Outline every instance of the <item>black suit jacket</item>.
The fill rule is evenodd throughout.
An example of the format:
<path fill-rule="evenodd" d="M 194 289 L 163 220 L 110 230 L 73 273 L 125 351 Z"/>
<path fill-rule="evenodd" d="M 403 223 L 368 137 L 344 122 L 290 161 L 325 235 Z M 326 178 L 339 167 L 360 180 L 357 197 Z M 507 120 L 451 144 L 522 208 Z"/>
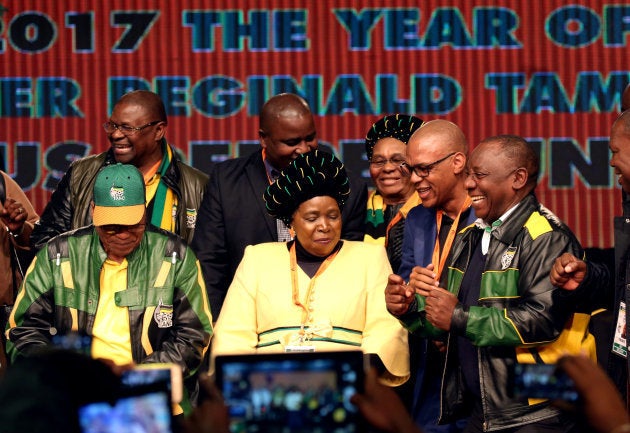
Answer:
<path fill-rule="evenodd" d="M 267 214 L 262 196 L 268 184 L 268 180 L 260 149 L 251 155 L 222 162 L 213 167 L 207 189 L 199 210 L 195 232 L 191 246 L 199 259 L 210 301 L 213 320 L 217 319 L 227 291 L 243 255 L 246 246 L 260 243 L 277 241 L 276 220 Z M 351 189 L 350 197 L 342 212 L 342 238 L 350 240 L 363 240 L 367 195 L 367 188 L 365 182 L 350 175 Z"/>

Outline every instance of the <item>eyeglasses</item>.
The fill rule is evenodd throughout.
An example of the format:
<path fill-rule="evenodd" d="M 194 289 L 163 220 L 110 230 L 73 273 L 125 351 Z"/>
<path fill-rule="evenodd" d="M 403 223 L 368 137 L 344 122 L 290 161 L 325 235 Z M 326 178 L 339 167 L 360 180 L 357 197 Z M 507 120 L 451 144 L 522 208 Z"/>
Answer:
<path fill-rule="evenodd" d="M 157 124 L 161 122 L 161 120 L 157 120 L 138 127 L 129 126 L 124 124 L 120 125 L 110 121 L 103 124 L 103 127 L 107 134 L 113 134 L 115 130 L 119 130 L 123 135 L 128 136 L 132 136 L 136 134 L 142 130 L 146 128 Z"/>
<path fill-rule="evenodd" d="M 458 152 L 452 152 L 440 159 L 431 163 L 427 164 L 410 165 L 405 163 L 401 166 L 409 172 L 413 172 L 416 176 L 421 177 L 425 177 L 429 176 L 430 172 L 438 165 L 450 157 L 456 154 Z"/>
<path fill-rule="evenodd" d="M 478 182 L 483 179 L 494 173 L 487 172 L 483 172 L 479 171 L 475 172 L 467 170 L 464 171 L 464 172 L 467 178 L 471 178 L 473 181 Z M 521 167 L 512 170 L 508 173 L 504 175 L 506 177 L 510 176 L 521 168 L 527 171 L 525 168 Z M 495 174 L 500 176 L 503 174 L 495 173 Z"/>
<path fill-rule="evenodd" d="M 390 163 L 397 167 L 399 167 L 403 165 L 406 161 L 404 158 L 400 157 L 395 157 L 390 159 L 382 158 L 372 159 L 369 161 L 370 165 L 375 166 L 373 167 L 381 168 L 385 166 L 386 164 Z"/>
<path fill-rule="evenodd" d="M 112 235 L 118 234 L 126 231 L 133 232 L 137 232 L 144 228 L 147 224 L 139 223 L 141 224 L 129 225 L 119 225 L 113 224 L 100 226 L 100 228 L 105 234 Z"/>

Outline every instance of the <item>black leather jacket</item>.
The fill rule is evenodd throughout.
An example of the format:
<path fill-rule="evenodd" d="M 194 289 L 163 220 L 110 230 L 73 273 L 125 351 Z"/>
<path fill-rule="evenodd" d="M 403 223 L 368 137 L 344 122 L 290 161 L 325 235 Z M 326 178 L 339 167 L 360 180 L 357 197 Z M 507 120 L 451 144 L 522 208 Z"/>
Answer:
<path fill-rule="evenodd" d="M 628 400 L 628 373 L 630 369 L 630 356 L 624 357 L 612 351 L 616 330 L 616 325 L 620 310 L 621 301 L 626 304 L 626 335 L 630 326 L 630 263 L 630 197 L 627 193 L 623 192 L 622 206 L 624 215 L 614 217 L 614 265 L 589 261 L 587 263 L 587 271 L 584 279 L 575 291 L 576 296 L 580 296 L 587 302 L 609 309 L 612 313 L 609 325 L 609 332 L 601 345 L 607 353 L 606 366 L 607 372 L 626 401 Z M 628 346 L 628 340 L 626 340 L 626 350 Z"/>
<path fill-rule="evenodd" d="M 111 149 L 100 154 L 83 158 L 73 162 L 59 183 L 50 200 L 31 234 L 31 245 L 38 250 L 50 239 L 61 233 L 91 224 L 90 207 L 95 179 L 98 172 L 102 167 L 116 162 Z M 178 159 L 176 152 L 172 148 L 173 159 L 163 179 L 167 186 L 173 190 L 178 199 L 176 232 L 190 244 L 193 237 L 197 214 L 208 180 L 208 176 L 200 171 L 187 165 Z M 169 145 L 164 142 L 164 146 Z"/>
<path fill-rule="evenodd" d="M 482 277 L 480 295 L 477 305 L 468 307 L 458 304 L 453 313 L 447 347 L 447 359 L 442 384 L 440 423 L 448 422 L 466 415 L 470 403 L 466 398 L 461 366 L 459 360 L 455 336 L 464 336 L 478 348 L 478 366 L 485 431 L 510 428 L 541 421 L 557 415 L 558 411 L 550 406 L 548 401 L 535 402 L 513 396 L 509 385 L 514 363 L 554 363 L 562 353 L 588 348 L 594 353 L 594 340 L 587 331 L 590 314 L 574 314 L 575 311 L 588 311 L 575 304 L 575 298 L 564 297 L 563 291 L 550 285 L 549 273 L 555 258 L 567 251 L 581 258 L 583 253 L 579 243 L 569 229 L 550 212 L 542 207 L 533 194 L 524 198 L 506 222 L 493 231 Z M 465 229 L 456 240 L 448 276 L 448 290 L 457 294 L 474 250 L 480 241 L 483 230 L 472 225 Z M 408 329 L 435 336 L 444 335 L 423 317 L 424 299 L 417 294 L 417 310 L 401 318 Z"/>

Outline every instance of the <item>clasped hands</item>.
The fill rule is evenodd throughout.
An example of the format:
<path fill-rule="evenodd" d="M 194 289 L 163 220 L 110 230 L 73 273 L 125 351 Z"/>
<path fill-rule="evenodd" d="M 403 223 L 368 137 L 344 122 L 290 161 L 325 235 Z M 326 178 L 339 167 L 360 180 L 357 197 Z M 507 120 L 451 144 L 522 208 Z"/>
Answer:
<path fill-rule="evenodd" d="M 426 319 L 434 326 L 445 331 L 449 331 L 453 312 L 459 301 L 455 295 L 440 287 L 432 263 L 426 267 L 417 266 L 412 269 L 408 284 L 397 274 L 391 274 L 388 278 L 388 283 L 385 290 L 386 305 L 389 312 L 396 316 L 401 316 L 407 312 L 414 299 L 416 293 L 426 298 L 425 307 Z"/>

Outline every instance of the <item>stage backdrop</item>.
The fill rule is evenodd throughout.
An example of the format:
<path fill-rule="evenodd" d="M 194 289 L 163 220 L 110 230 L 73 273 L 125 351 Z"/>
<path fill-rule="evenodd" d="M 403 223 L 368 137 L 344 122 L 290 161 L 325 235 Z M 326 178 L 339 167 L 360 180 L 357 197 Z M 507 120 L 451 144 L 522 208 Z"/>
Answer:
<path fill-rule="evenodd" d="M 608 247 L 612 246 L 612 216 L 620 212 L 620 191 L 609 164 L 608 138 L 610 126 L 619 112 L 621 92 L 629 81 L 627 52 L 630 27 L 630 6 L 621 2 L 548 0 L 544 1 L 406 1 L 319 0 L 315 1 L 203 1 L 65 0 L 61 1 L 5 0 L 0 5 L 0 147 L 1 165 L 26 191 L 38 211 L 42 211 L 51 193 L 71 161 L 109 148 L 102 126 L 118 96 L 131 89 L 150 89 L 162 95 L 169 117 L 168 138 L 192 165 L 206 171 L 213 163 L 256 150 L 259 107 L 269 96 L 281 92 L 297 92 L 307 98 L 315 114 L 320 143 L 331 147 L 350 168 L 367 176 L 363 139 L 369 126 L 383 114 L 412 113 L 426 120 L 444 118 L 460 124 L 473 146 L 486 136 L 509 133 L 524 136 L 540 149 L 542 173 L 537 193 L 540 200 L 571 226 L 585 246 Z"/>

